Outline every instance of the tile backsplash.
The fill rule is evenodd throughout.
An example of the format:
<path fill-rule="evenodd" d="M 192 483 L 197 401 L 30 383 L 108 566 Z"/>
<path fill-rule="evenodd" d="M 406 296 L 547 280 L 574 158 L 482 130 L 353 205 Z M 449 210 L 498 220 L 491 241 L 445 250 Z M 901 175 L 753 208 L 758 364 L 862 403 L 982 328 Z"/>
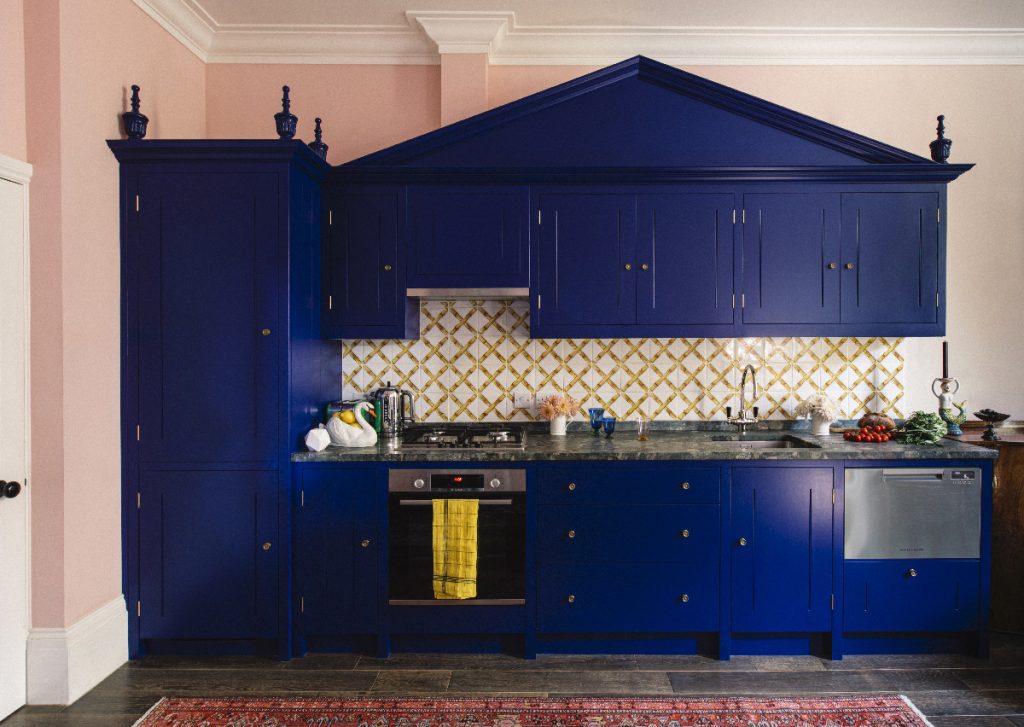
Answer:
<path fill-rule="evenodd" d="M 838 403 L 845 418 L 856 418 L 868 410 L 880 410 L 902 417 L 905 369 L 902 338 L 606 339 L 529 339 L 529 304 L 523 300 L 448 301 L 421 301 L 421 334 L 418 340 L 347 340 L 342 342 L 344 398 L 353 398 L 389 380 L 415 393 L 418 421 L 523 421 L 539 418 L 534 407 L 516 407 L 514 396 L 531 398 L 565 390 L 586 406 L 601 406 L 620 419 L 642 414 L 658 420 L 703 420 L 724 418 L 726 405 L 737 407 L 740 376 L 748 362 L 756 367 L 761 417 L 794 418 L 794 409 L 801 400 L 822 390 Z"/>

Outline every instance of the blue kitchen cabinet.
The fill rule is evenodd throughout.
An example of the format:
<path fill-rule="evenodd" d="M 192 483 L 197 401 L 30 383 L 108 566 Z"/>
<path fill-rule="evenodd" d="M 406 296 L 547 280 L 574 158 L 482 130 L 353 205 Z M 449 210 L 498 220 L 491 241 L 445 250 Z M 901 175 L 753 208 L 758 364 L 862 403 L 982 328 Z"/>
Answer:
<path fill-rule="evenodd" d="M 842 294 L 842 323 L 847 324 L 937 324 L 941 305 L 939 274 L 944 268 L 939 259 L 939 194 L 935 192 L 886 192 L 842 194 L 841 284 Z M 934 329 L 933 334 L 938 335 L 942 330 Z"/>
<path fill-rule="evenodd" d="M 741 303 L 743 324 L 837 324 L 840 320 L 840 196 L 834 193 L 804 192 L 774 192 L 744 195 L 742 216 Z"/>
<path fill-rule="evenodd" d="M 328 635 L 374 634 L 378 628 L 378 575 L 381 565 L 379 555 L 382 547 L 380 528 L 382 512 L 378 495 L 384 489 L 378 486 L 376 466 L 310 466 L 299 467 L 296 483 L 300 495 L 296 518 L 296 546 L 298 617 L 300 634 L 305 638 Z"/>
<path fill-rule="evenodd" d="M 325 338 L 388 338 L 401 339 L 418 337 L 419 315 L 418 300 L 407 298 L 405 280 L 406 193 L 403 187 L 331 187 L 324 190 L 324 259 L 323 334 Z"/>
<path fill-rule="evenodd" d="M 321 403 L 338 396 L 337 354 L 319 337 L 320 185 L 328 165 L 300 142 L 159 141 L 108 143 L 120 162 L 122 282 L 122 446 L 124 589 L 129 606 L 129 646 L 131 657 L 203 639 L 289 655 L 291 627 L 288 609 L 291 554 L 290 505 L 290 455 L 316 420 Z"/>
<path fill-rule="evenodd" d="M 484 185 L 432 185 L 426 187 L 410 186 L 408 193 L 410 251 L 406 281 L 409 288 L 451 289 L 457 288 L 527 289 L 529 285 L 529 196 L 527 187 Z"/>
<path fill-rule="evenodd" d="M 832 511 L 833 467 L 734 467 L 731 471 L 729 534 L 731 566 L 731 630 L 735 633 L 787 633 L 825 632 L 831 629 L 832 582 Z"/>

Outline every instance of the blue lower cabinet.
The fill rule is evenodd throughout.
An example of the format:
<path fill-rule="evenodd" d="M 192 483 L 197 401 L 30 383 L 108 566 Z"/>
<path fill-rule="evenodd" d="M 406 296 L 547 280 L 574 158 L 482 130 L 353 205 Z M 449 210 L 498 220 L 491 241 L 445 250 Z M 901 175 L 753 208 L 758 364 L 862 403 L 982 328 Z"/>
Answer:
<path fill-rule="evenodd" d="M 646 465 L 640 464 L 579 463 L 571 466 L 551 466 L 538 471 L 540 502 L 557 504 L 648 503 L 681 504 L 716 504 L 720 502 L 721 469 L 713 466 Z"/>
<path fill-rule="evenodd" d="M 704 564 L 641 563 L 620 561 L 582 564 L 543 563 L 538 566 L 537 589 L 537 628 L 540 633 L 631 633 L 715 631 L 718 627 L 718 569 L 715 561 Z"/>
<path fill-rule="evenodd" d="M 301 488 L 296 521 L 296 560 L 299 571 L 296 586 L 299 603 L 300 633 L 306 635 L 374 634 L 378 627 L 378 582 L 380 543 L 376 467 L 306 467 L 298 470 L 296 486 Z"/>
<path fill-rule="evenodd" d="M 831 630 L 832 578 L 832 509 L 833 467 L 737 467 L 732 469 L 730 531 L 732 632 L 822 632 Z"/>
<path fill-rule="evenodd" d="M 886 560 L 882 561 L 846 561 L 844 565 L 844 630 L 851 632 L 955 631 L 977 628 L 979 622 L 980 566 L 977 560 Z"/>
<path fill-rule="evenodd" d="M 210 471 L 171 470 L 142 472 L 139 493 L 139 594 L 139 631 L 141 639 L 271 639 L 277 637 L 278 550 L 286 545 L 277 541 L 278 526 L 277 471 Z"/>

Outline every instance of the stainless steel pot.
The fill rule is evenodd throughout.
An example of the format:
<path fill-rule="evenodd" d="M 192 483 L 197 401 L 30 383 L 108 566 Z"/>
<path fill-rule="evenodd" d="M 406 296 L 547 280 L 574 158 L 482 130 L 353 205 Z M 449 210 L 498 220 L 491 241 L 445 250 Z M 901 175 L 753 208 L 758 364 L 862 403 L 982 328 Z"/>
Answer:
<path fill-rule="evenodd" d="M 415 422 L 414 400 L 411 392 L 392 385 L 388 380 L 385 385 L 369 394 L 369 400 L 380 403 L 381 420 L 380 431 L 381 436 L 387 439 L 399 437 L 404 425 Z M 408 408 L 404 406 L 408 401 Z"/>

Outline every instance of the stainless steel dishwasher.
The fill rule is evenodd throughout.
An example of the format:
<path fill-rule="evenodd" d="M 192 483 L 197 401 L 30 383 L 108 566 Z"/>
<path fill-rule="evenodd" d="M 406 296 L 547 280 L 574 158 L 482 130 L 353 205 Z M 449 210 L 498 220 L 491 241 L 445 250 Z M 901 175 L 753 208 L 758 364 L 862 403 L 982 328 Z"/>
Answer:
<path fill-rule="evenodd" d="M 893 559 L 978 559 L 980 554 L 981 470 L 977 468 L 847 468 L 845 476 L 845 512 L 844 557 L 848 560 Z"/>

